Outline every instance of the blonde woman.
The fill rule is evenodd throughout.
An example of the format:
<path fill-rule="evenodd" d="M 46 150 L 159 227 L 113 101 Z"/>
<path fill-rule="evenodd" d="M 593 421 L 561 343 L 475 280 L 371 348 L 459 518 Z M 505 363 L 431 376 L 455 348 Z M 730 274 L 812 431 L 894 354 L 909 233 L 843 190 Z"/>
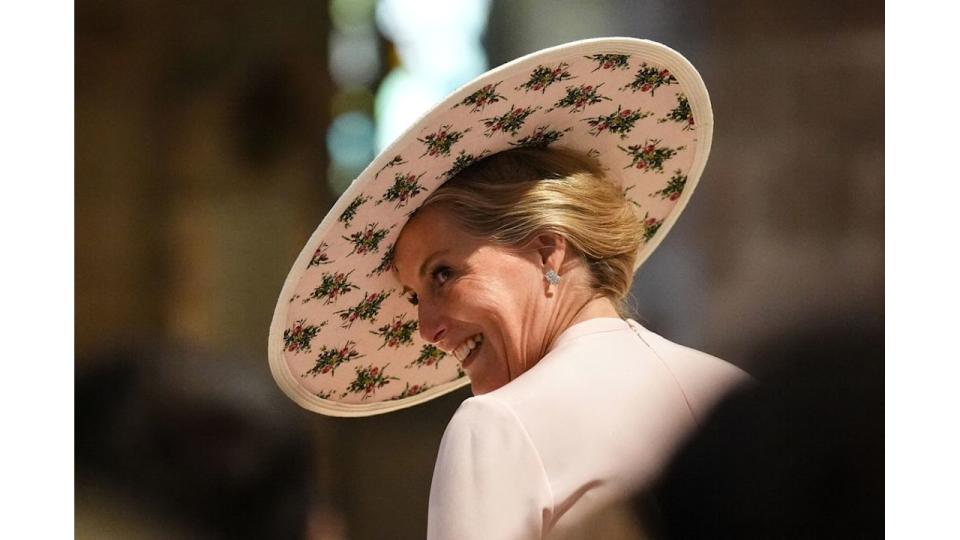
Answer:
<path fill-rule="evenodd" d="M 447 539 L 540 538 L 574 524 L 600 506 L 647 486 L 713 403 L 748 376 L 727 362 L 667 341 L 629 318 L 625 301 L 634 272 L 675 222 L 703 171 L 713 129 L 709 100 L 697 72 L 678 54 L 662 45 L 624 37 L 573 43 L 532 54 L 485 74 L 436 106 L 369 167 L 344 194 L 307 244 L 284 286 L 271 329 L 270 364 L 279 385 L 299 404 L 321 413 L 343 416 L 376 414 L 409 407 L 470 383 L 474 396 L 463 402 L 444 432 L 431 486 L 427 537 Z"/>

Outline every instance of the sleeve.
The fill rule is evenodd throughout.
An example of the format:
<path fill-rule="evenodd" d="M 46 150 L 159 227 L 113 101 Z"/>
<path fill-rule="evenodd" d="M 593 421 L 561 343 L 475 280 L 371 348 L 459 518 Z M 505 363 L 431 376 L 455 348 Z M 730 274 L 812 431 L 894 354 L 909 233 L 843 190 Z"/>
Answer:
<path fill-rule="evenodd" d="M 553 498 L 551 489 L 539 455 L 528 434 L 513 411 L 504 403 L 489 396 L 475 396 L 464 401 L 449 423 L 442 438 L 430 492 L 427 536 L 429 540 L 504 540 L 541 538 L 553 515 Z"/>

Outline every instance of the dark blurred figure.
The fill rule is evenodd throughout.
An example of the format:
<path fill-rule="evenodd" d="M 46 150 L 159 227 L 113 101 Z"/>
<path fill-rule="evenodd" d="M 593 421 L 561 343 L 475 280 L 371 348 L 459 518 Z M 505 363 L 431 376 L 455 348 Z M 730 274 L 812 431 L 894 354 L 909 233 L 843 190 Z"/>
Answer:
<path fill-rule="evenodd" d="M 160 538 L 301 539 L 308 536 L 317 502 L 311 440 L 266 373 L 257 371 L 242 359 L 204 354 L 194 350 L 134 346 L 84 363 L 92 367 L 78 375 L 76 390 L 76 494 L 79 538 Z"/>
<path fill-rule="evenodd" d="M 635 508 L 642 518 L 659 526 L 655 538 L 675 539 L 758 538 L 771 539 L 882 538 L 884 518 L 884 354 L 882 318 L 852 317 L 806 328 L 804 332 L 764 348 L 750 365 L 761 367 L 755 374 L 760 384 L 734 394 L 720 404 L 698 434 L 678 454 L 653 493 L 635 498 Z"/>

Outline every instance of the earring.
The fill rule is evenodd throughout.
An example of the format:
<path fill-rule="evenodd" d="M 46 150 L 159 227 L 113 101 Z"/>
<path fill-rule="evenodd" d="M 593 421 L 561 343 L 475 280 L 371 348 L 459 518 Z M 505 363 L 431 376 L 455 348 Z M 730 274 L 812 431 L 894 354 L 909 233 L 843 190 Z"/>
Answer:
<path fill-rule="evenodd" d="M 560 277 L 555 270 L 551 269 L 545 273 L 545 277 L 551 285 L 558 285 L 560 282 Z"/>

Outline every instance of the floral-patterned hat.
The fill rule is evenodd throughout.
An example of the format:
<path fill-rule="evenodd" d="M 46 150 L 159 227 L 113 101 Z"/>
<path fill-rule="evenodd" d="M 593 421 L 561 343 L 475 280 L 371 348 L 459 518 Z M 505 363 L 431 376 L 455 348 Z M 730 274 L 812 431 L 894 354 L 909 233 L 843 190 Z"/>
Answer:
<path fill-rule="evenodd" d="M 271 373 L 288 397 L 309 410 L 333 416 L 368 416 L 419 404 L 469 384 L 456 358 L 419 338 L 417 308 L 401 293 L 402 287 L 390 270 L 396 239 L 410 215 L 432 191 L 475 161 L 504 150 L 519 147 L 564 147 L 577 149 L 597 159 L 610 178 L 619 181 L 643 221 L 645 242 L 638 251 L 637 267 L 654 251 L 684 208 L 704 168 L 710 150 L 713 122 L 709 96 L 696 69 L 678 53 L 660 43 L 630 38 L 600 38 L 570 43 L 536 52 L 489 71 L 466 84 L 431 109 L 375 159 L 346 190 L 310 238 L 286 279 L 274 314 L 268 345 Z"/>

